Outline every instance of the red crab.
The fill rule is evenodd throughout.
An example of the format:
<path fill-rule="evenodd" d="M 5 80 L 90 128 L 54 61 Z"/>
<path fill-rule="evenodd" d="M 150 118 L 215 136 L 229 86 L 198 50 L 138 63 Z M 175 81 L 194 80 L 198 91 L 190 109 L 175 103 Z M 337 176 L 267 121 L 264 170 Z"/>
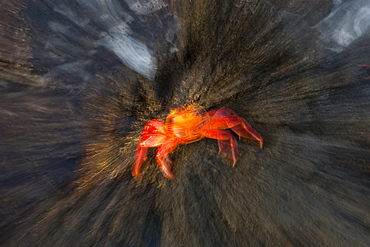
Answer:
<path fill-rule="evenodd" d="M 218 140 L 219 151 L 233 160 L 233 166 L 236 164 L 238 154 L 237 143 L 235 136 L 225 129 L 232 129 L 238 136 L 259 141 L 261 149 L 263 144 L 263 137 L 255 130 L 254 130 L 244 118 L 240 117 L 233 111 L 227 108 L 222 108 L 218 110 L 212 110 L 208 112 L 196 104 L 193 103 L 188 105 L 172 110 L 164 122 L 158 119 L 154 119 L 147 122 L 142 133 L 136 156 L 136 160 L 132 172 L 133 177 L 139 175 L 141 166 L 147 155 L 148 149 L 152 147 L 158 147 L 156 154 L 156 161 L 164 176 L 170 179 L 174 177 L 170 167 L 171 161 L 168 156 L 179 144 L 186 144 L 197 141 L 205 137 Z"/>

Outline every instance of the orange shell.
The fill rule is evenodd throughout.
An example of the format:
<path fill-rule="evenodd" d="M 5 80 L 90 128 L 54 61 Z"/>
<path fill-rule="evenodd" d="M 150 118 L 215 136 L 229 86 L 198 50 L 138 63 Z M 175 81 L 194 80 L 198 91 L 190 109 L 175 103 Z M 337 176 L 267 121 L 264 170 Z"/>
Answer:
<path fill-rule="evenodd" d="M 203 108 L 193 103 L 186 106 L 182 107 L 172 110 L 166 119 L 166 127 L 169 133 L 175 136 L 179 139 L 181 143 L 188 143 L 197 141 L 203 138 L 201 133 L 204 128 L 208 123 L 210 118 L 206 110 Z"/>

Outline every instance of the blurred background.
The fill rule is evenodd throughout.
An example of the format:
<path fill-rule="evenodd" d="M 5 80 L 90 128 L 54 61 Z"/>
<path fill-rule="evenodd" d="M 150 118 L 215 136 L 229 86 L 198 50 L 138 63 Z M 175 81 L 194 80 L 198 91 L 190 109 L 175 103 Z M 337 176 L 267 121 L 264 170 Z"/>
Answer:
<path fill-rule="evenodd" d="M 223 1 L 195 0 L 98 0 L 34 1 L 15 0 L 0 2 L 0 246 L 370 246 L 370 66 L 370 7 L 369 0 L 285 0 L 281 1 L 247 0 Z M 154 118 L 163 119 L 172 109 L 194 101 L 208 110 L 229 107 L 246 120 L 264 137 L 264 146 L 261 150 L 254 141 L 239 140 L 239 158 L 235 167 L 218 153 L 217 140 L 207 139 L 178 147 L 171 155 L 174 180 L 168 180 L 162 175 L 155 162 L 154 149 L 150 152 L 140 180 L 132 178 L 131 170 L 140 134 L 146 122 Z"/>

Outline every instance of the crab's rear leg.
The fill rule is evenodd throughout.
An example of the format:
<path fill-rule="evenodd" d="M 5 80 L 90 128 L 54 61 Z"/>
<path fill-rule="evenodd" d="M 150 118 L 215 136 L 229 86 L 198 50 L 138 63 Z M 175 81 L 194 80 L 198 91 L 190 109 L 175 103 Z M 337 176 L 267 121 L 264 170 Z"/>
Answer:
<path fill-rule="evenodd" d="M 226 108 L 222 108 L 212 114 L 213 122 L 213 128 L 231 128 L 234 132 L 240 136 L 245 138 L 259 141 L 260 147 L 261 149 L 263 145 L 263 139 L 262 137 L 257 131 L 253 129 L 249 123 L 243 118 L 235 114 L 235 112 L 230 109 Z"/>
<path fill-rule="evenodd" d="M 227 116 L 229 117 L 225 117 L 225 121 L 229 128 L 231 128 L 234 132 L 240 136 L 249 139 L 256 140 L 260 143 L 260 148 L 262 148 L 263 144 L 263 139 L 261 135 L 255 130 L 251 127 L 251 126 L 245 119 L 238 116 Z"/>
<path fill-rule="evenodd" d="M 222 153 L 227 157 L 232 159 L 233 161 L 233 165 L 231 166 L 234 166 L 237 161 L 238 155 L 238 151 L 237 142 L 235 138 L 229 131 L 220 129 L 212 129 L 204 132 L 204 136 L 209 138 L 216 139 L 218 140 L 218 144 L 220 153 Z"/>

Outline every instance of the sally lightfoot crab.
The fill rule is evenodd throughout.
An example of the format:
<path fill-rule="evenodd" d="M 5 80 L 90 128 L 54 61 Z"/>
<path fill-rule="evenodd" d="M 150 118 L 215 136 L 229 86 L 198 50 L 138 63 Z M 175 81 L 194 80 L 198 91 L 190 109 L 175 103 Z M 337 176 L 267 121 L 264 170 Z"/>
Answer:
<path fill-rule="evenodd" d="M 141 166 L 146 158 L 149 148 L 153 147 L 157 147 L 156 160 L 164 176 L 170 179 L 174 177 L 170 167 L 171 161 L 168 156 L 179 144 L 186 144 L 197 141 L 205 137 L 218 140 L 219 151 L 233 160 L 233 167 L 237 161 L 238 153 L 237 142 L 235 136 L 225 129 L 232 129 L 238 136 L 258 141 L 261 149 L 263 144 L 263 137 L 255 130 L 254 130 L 244 118 L 240 117 L 233 111 L 227 108 L 222 108 L 218 110 L 207 111 L 194 103 L 172 110 L 164 122 L 158 119 L 154 119 L 147 122 L 145 126 L 139 143 L 135 161 L 132 172 L 133 177 L 139 175 Z"/>

